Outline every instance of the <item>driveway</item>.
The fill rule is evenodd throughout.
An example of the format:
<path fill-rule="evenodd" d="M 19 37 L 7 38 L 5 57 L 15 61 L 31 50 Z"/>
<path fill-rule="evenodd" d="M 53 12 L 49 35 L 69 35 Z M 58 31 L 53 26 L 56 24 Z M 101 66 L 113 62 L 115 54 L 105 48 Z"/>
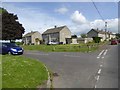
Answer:
<path fill-rule="evenodd" d="M 28 57 L 34 58 L 37 59 L 46 64 L 49 69 L 54 72 L 58 74 L 58 76 L 54 77 L 54 79 L 53 84 L 54 88 L 117 88 L 118 86 L 118 46 L 113 46 L 109 45 L 107 46 L 106 46 L 100 50 L 95 52 L 84 53 L 78 52 L 51 52 L 47 53 L 38 51 L 25 51 L 24 55 Z"/>

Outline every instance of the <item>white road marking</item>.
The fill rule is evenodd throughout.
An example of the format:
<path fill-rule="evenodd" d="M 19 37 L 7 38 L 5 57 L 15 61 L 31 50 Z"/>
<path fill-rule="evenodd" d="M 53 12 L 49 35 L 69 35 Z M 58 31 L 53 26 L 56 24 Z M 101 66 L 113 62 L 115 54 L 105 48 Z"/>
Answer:
<path fill-rule="evenodd" d="M 105 56 L 106 55 L 108 50 L 106 49 L 103 55 Z"/>
<path fill-rule="evenodd" d="M 102 60 L 107 53 L 108 49 L 107 51 L 107 48 L 103 54 L 104 56 L 103 55 Z"/>
<path fill-rule="evenodd" d="M 100 58 L 101 54 L 102 55 L 104 51 L 103 49 L 99 54 L 97 58 Z"/>
<path fill-rule="evenodd" d="M 97 78 L 97 82 L 99 80 L 100 76 L 98 74 Z"/>
<path fill-rule="evenodd" d="M 101 57 L 96 57 L 99 59 Z"/>
<path fill-rule="evenodd" d="M 98 56 L 101 56 L 104 51 L 103 49 Z"/>
<path fill-rule="evenodd" d="M 97 88 L 96 84 L 94 88 Z"/>
<path fill-rule="evenodd" d="M 101 73 L 101 69 L 99 69 L 98 72 L 99 75 Z"/>
<path fill-rule="evenodd" d="M 100 65 L 101 68 L 103 65 Z"/>
<path fill-rule="evenodd" d="M 98 60 L 101 57 L 103 59 L 103 58 L 106 58 L 104 57 L 107 54 L 108 50 L 106 49 L 106 50 L 102 50 L 97 57 Z M 102 54 L 104 55 L 102 56 Z M 102 56 L 102 57 L 101 56 Z"/>

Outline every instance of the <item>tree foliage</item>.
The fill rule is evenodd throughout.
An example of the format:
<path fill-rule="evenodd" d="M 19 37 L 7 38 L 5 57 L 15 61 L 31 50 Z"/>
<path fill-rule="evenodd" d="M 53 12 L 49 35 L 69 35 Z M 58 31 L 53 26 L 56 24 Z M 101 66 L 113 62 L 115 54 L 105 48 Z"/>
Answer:
<path fill-rule="evenodd" d="M 87 35 L 83 33 L 81 35 L 82 38 L 87 38 Z"/>
<path fill-rule="evenodd" d="M 24 27 L 21 26 L 23 25 L 19 23 L 17 15 L 12 14 L 14 13 L 9 13 L 4 9 L 2 9 L 2 30 L 0 32 L 2 32 L 2 40 L 11 40 L 22 39 L 22 35 L 24 32 Z"/>
<path fill-rule="evenodd" d="M 120 39 L 120 33 L 117 33 L 116 36 L 117 39 Z"/>
<path fill-rule="evenodd" d="M 101 39 L 101 37 L 93 37 L 93 41 L 96 43 L 100 43 Z"/>
<path fill-rule="evenodd" d="M 77 35 L 72 35 L 71 37 L 73 38 L 77 38 Z"/>

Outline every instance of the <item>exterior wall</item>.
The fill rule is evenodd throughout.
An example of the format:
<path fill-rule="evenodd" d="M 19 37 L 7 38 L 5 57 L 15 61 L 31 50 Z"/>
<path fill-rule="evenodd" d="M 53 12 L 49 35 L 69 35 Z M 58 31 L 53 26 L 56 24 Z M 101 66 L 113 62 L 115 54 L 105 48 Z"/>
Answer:
<path fill-rule="evenodd" d="M 80 44 L 77 42 L 77 38 L 72 38 L 72 43 L 70 44 Z"/>
<path fill-rule="evenodd" d="M 110 34 L 110 39 L 115 38 L 116 38 L 116 35 L 112 34 Z"/>
<path fill-rule="evenodd" d="M 93 40 L 93 38 L 85 38 L 84 43 L 92 42 Z"/>
<path fill-rule="evenodd" d="M 77 42 L 80 44 L 81 43 L 86 43 L 94 41 L 93 40 L 93 38 L 78 38 Z"/>
<path fill-rule="evenodd" d="M 78 38 L 77 41 L 80 45 L 80 43 L 85 43 L 85 40 L 83 39 Z"/>
<path fill-rule="evenodd" d="M 101 40 L 102 42 L 107 39 L 106 38 L 105 34 L 98 34 L 98 38 L 99 37 L 103 38 Z"/>
<path fill-rule="evenodd" d="M 49 40 L 49 35 L 47 34 L 43 34 L 42 37 L 45 45 L 46 44 L 47 44 Z"/>
<path fill-rule="evenodd" d="M 48 34 L 43 34 L 42 36 L 45 43 L 46 44 L 49 42 L 53 41 L 54 42 L 59 42 L 59 33 L 52 33 Z"/>
<path fill-rule="evenodd" d="M 22 39 L 25 45 L 32 44 L 39 45 L 40 43 L 41 42 L 36 42 L 36 38 L 39 38 L 37 39 L 42 40 L 42 37 L 40 33 L 38 32 L 34 33 L 33 35 L 29 36 L 23 37 L 23 39 Z"/>
<path fill-rule="evenodd" d="M 66 44 L 71 44 L 72 42 L 72 38 L 66 38 Z"/>
<path fill-rule="evenodd" d="M 25 45 L 31 44 L 31 36 L 27 36 L 29 37 L 25 37 L 22 39 Z"/>
<path fill-rule="evenodd" d="M 37 45 L 41 44 L 40 43 L 40 42 L 42 39 L 42 35 L 38 32 L 37 32 L 33 34 L 32 37 L 31 43 Z M 38 42 L 36 42 L 36 38 L 38 38 L 40 41 Z"/>
<path fill-rule="evenodd" d="M 60 42 L 63 42 L 63 44 L 66 44 L 66 38 L 71 38 L 71 31 L 66 27 L 64 28 L 60 31 Z"/>
<path fill-rule="evenodd" d="M 91 30 L 87 35 L 89 37 L 87 38 L 98 37 L 98 33 L 94 31 Z"/>
<path fill-rule="evenodd" d="M 50 35 L 49 33 L 50 41 L 56 42 L 59 42 L 59 33 L 51 33 Z"/>

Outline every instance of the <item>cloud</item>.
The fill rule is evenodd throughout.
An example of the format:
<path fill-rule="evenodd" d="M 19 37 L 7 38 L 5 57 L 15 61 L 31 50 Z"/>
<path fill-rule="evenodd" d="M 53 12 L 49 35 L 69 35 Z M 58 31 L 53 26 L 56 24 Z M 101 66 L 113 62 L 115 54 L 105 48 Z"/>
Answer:
<path fill-rule="evenodd" d="M 116 19 L 108 19 L 104 20 L 107 22 L 107 30 L 114 32 L 118 32 L 118 18 L 114 18 Z M 90 23 L 91 27 L 94 28 L 105 29 L 105 22 L 103 20 L 97 19 L 91 22 Z"/>
<path fill-rule="evenodd" d="M 23 24 L 24 27 L 26 32 L 25 33 L 32 31 L 30 30 L 35 31 L 40 31 L 38 32 L 43 33 L 46 29 L 54 27 L 55 25 L 60 26 L 64 25 L 68 26 L 68 27 L 74 35 L 75 34 L 80 35 L 80 33 L 87 33 L 91 28 L 95 28 L 104 29 L 104 23 L 101 19 L 97 19 L 93 21 L 89 21 L 83 14 L 78 11 L 76 11 L 69 16 L 71 17 L 67 20 L 60 19 L 59 17 L 55 17 L 48 13 L 43 12 L 41 11 L 44 11 L 39 9 L 39 10 L 32 7 L 33 8 L 24 7 L 20 7 L 9 4 L 5 4 L 7 5 L 4 5 L 8 11 L 12 13 L 17 14 L 20 23 Z M 117 32 L 118 30 L 118 19 L 116 18 L 114 19 L 106 19 L 105 21 L 109 22 L 108 23 L 108 30 L 113 32 Z"/>
<path fill-rule="evenodd" d="M 64 14 L 69 11 L 68 10 L 66 7 L 62 7 L 62 8 L 55 9 L 55 12 L 57 12 L 61 14 Z"/>
<path fill-rule="evenodd" d="M 59 18 L 55 18 L 54 16 L 50 16 L 50 14 L 43 12 L 41 12 L 43 11 L 39 9 L 39 10 L 35 8 L 21 7 L 16 6 L 12 4 L 4 4 L 4 7 L 11 13 L 17 14 L 19 21 L 23 26 L 25 29 L 25 33 L 27 33 L 31 31 L 40 31 L 38 32 L 42 33 L 49 28 L 56 26 L 54 25 L 60 26 L 64 25 L 68 25 L 69 22 L 67 21 L 59 20 Z"/>
<path fill-rule="evenodd" d="M 81 24 L 87 23 L 87 21 L 85 17 L 86 16 L 81 15 L 83 14 L 78 11 L 75 11 L 71 16 L 71 18 L 74 23 Z"/>

